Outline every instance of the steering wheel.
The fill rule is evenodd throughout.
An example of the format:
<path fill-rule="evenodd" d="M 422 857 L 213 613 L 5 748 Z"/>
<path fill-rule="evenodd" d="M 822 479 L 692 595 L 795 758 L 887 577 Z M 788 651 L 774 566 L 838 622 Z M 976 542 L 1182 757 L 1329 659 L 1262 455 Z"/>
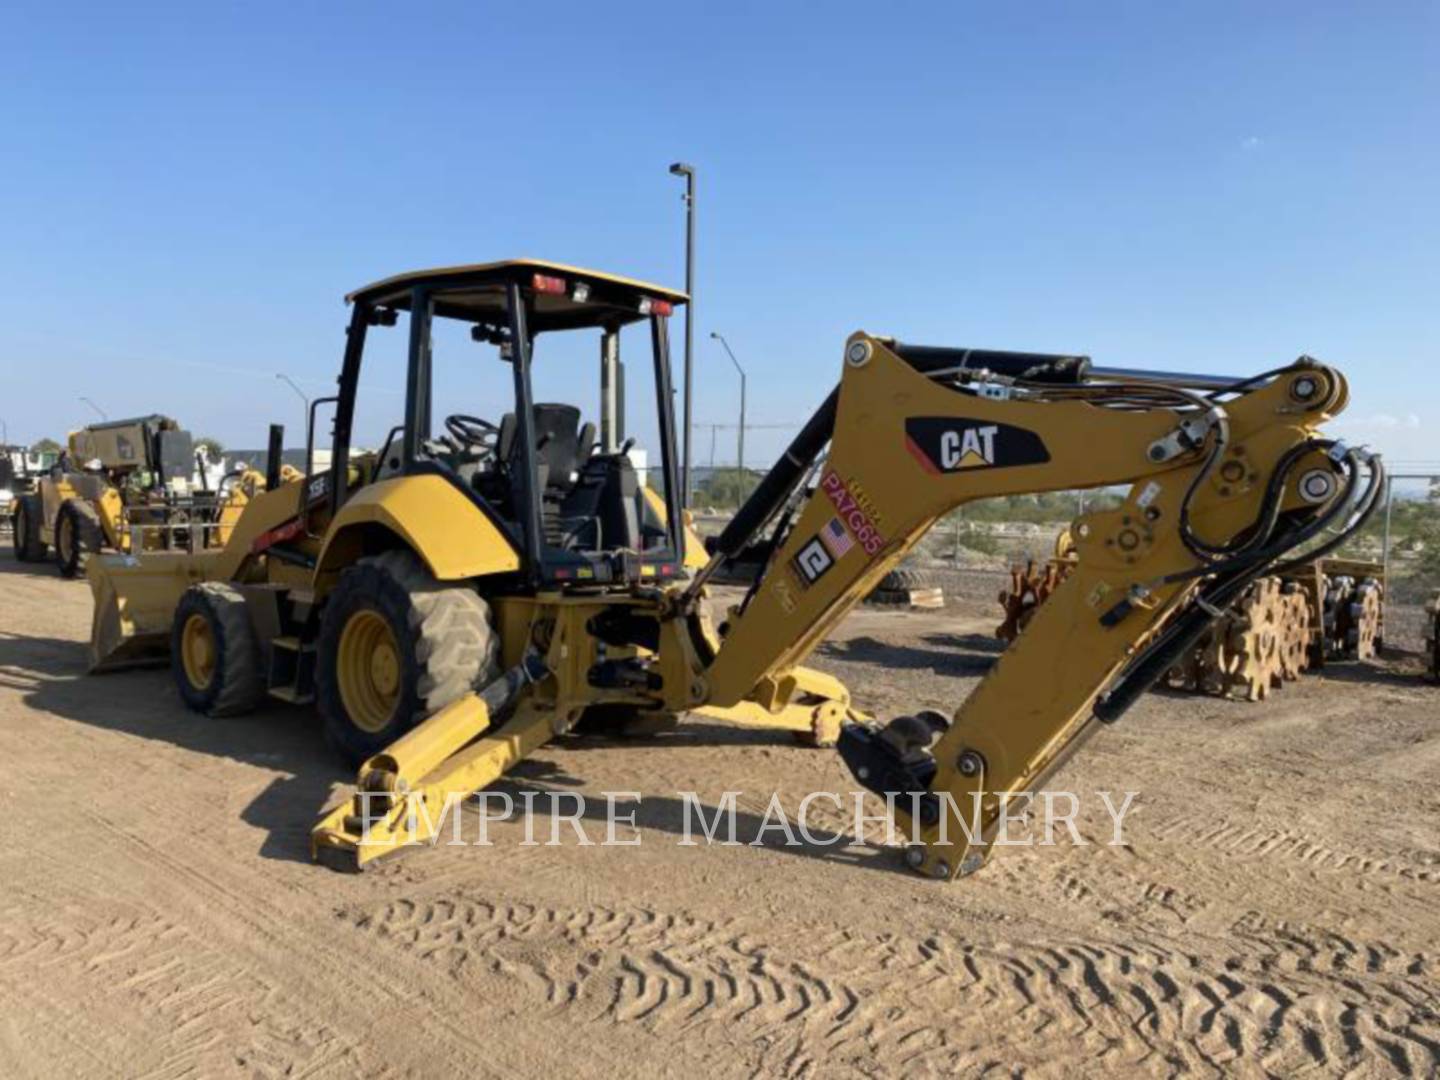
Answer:
<path fill-rule="evenodd" d="M 496 425 L 477 417 L 465 414 L 451 414 L 444 419 L 444 425 L 447 431 L 462 447 L 486 453 L 493 453 L 498 443 L 499 429 Z"/>

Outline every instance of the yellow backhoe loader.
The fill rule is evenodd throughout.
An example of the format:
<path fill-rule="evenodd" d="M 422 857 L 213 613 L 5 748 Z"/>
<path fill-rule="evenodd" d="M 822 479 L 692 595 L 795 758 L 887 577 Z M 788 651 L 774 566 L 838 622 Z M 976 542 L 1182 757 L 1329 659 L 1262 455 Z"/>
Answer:
<path fill-rule="evenodd" d="M 107 421 L 70 432 L 66 453 L 38 478 L 33 490 L 17 499 L 12 513 L 13 545 L 18 561 L 43 561 L 50 551 L 62 576 L 73 577 L 80 571 L 85 555 L 107 549 L 121 552 L 202 546 L 221 541 L 221 518 L 234 521 L 255 481 L 241 471 L 225 479 L 218 492 L 191 483 L 198 465 L 191 435 L 168 417 L 152 415 L 120 421 Z"/>
<path fill-rule="evenodd" d="M 838 747 L 859 784 L 895 802 L 920 839 L 905 855 L 919 873 L 953 879 L 984 864 L 1008 793 L 1033 790 L 1088 736 L 1119 717 L 1253 578 L 1282 566 L 1299 545 L 1336 543 L 1372 510 L 1384 476 L 1378 458 L 1319 436 L 1318 425 L 1345 407 L 1348 386 L 1338 371 L 1307 358 L 1248 379 L 1098 368 L 1082 357 L 916 346 L 861 332 L 844 343 L 839 382 L 705 557 L 687 531 L 678 484 L 667 325 L 684 296 L 654 285 L 551 263 L 516 261 L 404 274 L 353 292 L 327 471 L 256 494 L 220 549 L 92 559 L 97 667 L 141 641 L 169 654 L 182 698 L 200 712 L 240 712 L 268 695 L 316 704 L 330 738 L 359 764 L 357 792 L 327 812 L 311 834 L 315 857 L 353 868 L 437 833 L 447 809 L 589 715 L 698 713 L 805 734 Z M 941 516 L 973 498 L 1129 483 L 1123 506 L 1080 516 L 1071 526 L 1077 565 L 952 718 L 928 712 L 880 723 L 856 710 L 842 684 L 800 664 Z M 401 320 L 407 324 L 405 413 L 378 455 L 350 452 L 362 356 Z M 621 331 L 638 328 L 653 368 L 651 446 L 659 461 L 641 495 L 616 402 Z M 514 404 L 499 418 L 452 413 L 433 431 L 435 342 L 441 354 L 503 365 Z M 569 406 L 533 402 L 532 370 L 572 362 L 558 340 L 579 331 L 600 337 L 600 436 Z M 706 616 L 707 582 L 729 556 L 762 550 L 764 570 L 715 629 Z"/>

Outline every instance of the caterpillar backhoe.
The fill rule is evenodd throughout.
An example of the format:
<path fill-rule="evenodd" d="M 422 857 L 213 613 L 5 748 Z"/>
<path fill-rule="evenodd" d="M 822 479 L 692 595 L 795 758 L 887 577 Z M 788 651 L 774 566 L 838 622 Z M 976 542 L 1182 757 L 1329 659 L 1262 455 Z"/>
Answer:
<path fill-rule="evenodd" d="M 1122 714 L 1254 577 L 1284 564 L 1300 546 L 1333 547 L 1372 510 L 1383 478 L 1379 459 L 1318 435 L 1318 425 L 1344 408 L 1349 391 L 1340 372 L 1307 358 L 1248 379 L 1098 368 L 1085 357 L 927 347 L 857 332 L 844 344 L 840 381 L 706 554 L 687 527 L 678 483 L 667 324 L 684 295 L 636 281 L 550 263 L 514 261 L 401 275 L 353 292 L 327 471 L 271 486 L 247 506 L 220 549 L 92 559 L 97 667 L 142 643 L 169 655 L 182 698 L 200 712 L 240 712 L 269 696 L 317 705 L 329 737 L 358 767 L 357 791 L 327 812 L 311 834 L 316 858 L 353 868 L 438 833 L 445 811 L 581 720 L 701 713 L 836 744 L 859 784 L 893 802 L 918 839 L 905 857 L 917 872 L 950 879 L 982 866 L 1008 793 L 1033 790 L 1090 735 Z M 881 723 L 858 710 L 839 681 L 801 666 L 813 649 L 945 513 L 970 500 L 1017 493 L 1125 484 L 1131 488 L 1121 507 L 1083 515 L 1071 525 L 1077 565 L 952 718 L 928 711 Z M 435 334 L 460 329 L 467 349 L 501 361 L 513 404 L 499 419 L 454 412 L 433 432 Z M 407 320 L 405 411 L 378 453 L 351 452 L 356 399 L 366 342 Z M 577 330 L 599 335 L 601 429 L 580 425 L 576 406 L 535 403 L 531 374 L 549 340 Z M 645 337 L 653 376 L 653 467 L 641 483 L 619 405 L 621 331 L 634 327 Z M 707 614 L 707 586 L 726 559 L 757 551 L 764 570 L 714 627 Z"/>

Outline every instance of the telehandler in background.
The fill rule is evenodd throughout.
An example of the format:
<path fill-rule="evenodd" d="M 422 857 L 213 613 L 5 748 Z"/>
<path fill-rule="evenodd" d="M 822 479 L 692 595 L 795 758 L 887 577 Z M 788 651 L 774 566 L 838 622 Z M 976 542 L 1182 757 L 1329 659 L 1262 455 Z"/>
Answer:
<path fill-rule="evenodd" d="M 894 804 L 922 838 L 905 855 L 914 870 L 945 879 L 982 866 L 1009 793 L 1035 790 L 1090 735 L 1112 721 L 1171 666 L 1252 579 L 1285 566 L 1299 547 L 1336 545 L 1372 511 L 1384 477 L 1379 459 L 1317 434 L 1319 425 L 1345 408 L 1349 390 L 1340 372 L 1307 358 L 1248 379 L 1097 368 L 1083 357 L 916 346 L 860 332 L 844 344 L 841 380 L 726 528 L 707 561 L 686 528 L 678 481 L 667 320 L 685 296 L 650 284 L 552 263 L 515 261 L 403 274 L 355 291 L 334 410 L 330 469 L 255 495 L 221 548 L 94 558 L 87 568 L 95 598 L 95 666 L 169 652 L 180 695 L 197 712 L 242 712 L 268 696 L 317 705 L 329 737 L 358 765 L 357 791 L 327 812 L 311 834 L 314 856 L 351 869 L 436 834 L 452 806 L 588 716 L 696 713 L 833 740 L 859 783 Z M 942 515 L 974 498 L 1129 483 L 1123 505 L 1082 515 L 1071 525 L 1078 564 L 952 718 L 928 710 L 880 724 L 856 709 L 840 682 L 801 663 Z M 405 319 L 405 409 L 378 455 L 350 452 L 362 358 Z M 620 335 L 638 329 L 651 359 L 658 480 L 640 494 L 617 404 Z M 598 333 L 601 382 L 599 439 L 574 405 L 535 403 L 531 374 L 540 363 L 566 364 L 558 339 L 572 332 Z M 451 412 L 437 434 L 432 417 L 436 336 L 443 355 L 508 371 L 512 407 L 496 419 Z M 726 558 L 760 549 L 764 570 L 716 628 L 707 616 L 707 584 Z M 1241 462 L 1241 479 L 1222 481 L 1222 465 Z"/>
<path fill-rule="evenodd" d="M 204 542 L 217 539 L 206 526 L 215 526 L 225 492 L 213 492 L 191 483 L 197 467 L 194 439 L 173 420 L 160 414 L 90 425 L 70 433 L 67 449 L 50 469 L 39 477 L 34 490 L 18 499 L 12 514 L 14 551 L 19 561 L 42 562 L 50 551 L 62 576 L 73 577 L 80 571 L 84 555 L 105 549 L 129 553 L 140 535 L 146 548 L 190 547 L 192 531 Z M 230 518 L 237 518 L 242 498 L 237 476 L 229 478 Z"/>

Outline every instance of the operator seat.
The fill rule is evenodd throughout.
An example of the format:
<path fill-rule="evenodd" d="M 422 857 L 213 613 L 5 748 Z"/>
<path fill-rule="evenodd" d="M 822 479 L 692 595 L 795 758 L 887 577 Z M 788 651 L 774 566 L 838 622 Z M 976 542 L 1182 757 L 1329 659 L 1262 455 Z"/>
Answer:
<path fill-rule="evenodd" d="M 580 408 L 569 404 L 539 403 L 533 406 L 533 427 L 536 446 L 537 479 L 541 496 L 542 525 L 546 546 L 568 550 L 596 551 L 603 547 L 635 547 L 635 478 L 627 456 L 596 454 L 596 426 L 592 423 L 580 424 Z M 519 484 L 518 422 L 514 413 L 506 413 L 499 424 L 493 470 L 477 474 L 472 482 L 477 491 L 508 518 L 515 514 L 513 495 Z"/>
<path fill-rule="evenodd" d="M 563 495 L 577 478 L 580 453 L 579 423 L 580 408 L 567 404 L 535 404 L 533 408 L 533 423 L 538 465 L 541 470 L 541 484 L 543 492 Z"/>

